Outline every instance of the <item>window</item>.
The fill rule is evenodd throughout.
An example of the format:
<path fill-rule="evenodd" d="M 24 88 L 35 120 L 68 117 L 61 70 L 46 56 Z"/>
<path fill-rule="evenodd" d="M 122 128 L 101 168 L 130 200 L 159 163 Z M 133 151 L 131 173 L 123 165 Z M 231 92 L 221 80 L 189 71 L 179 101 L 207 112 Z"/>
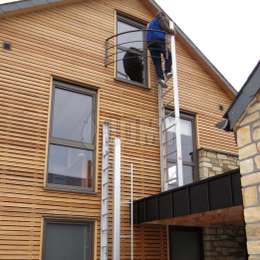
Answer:
<path fill-rule="evenodd" d="M 74 259 L 79 260 L 92 260 L 92 251 L 93 237 L 92 224 L 88 222 L 72 222 L 57 220 L 45 220 L 44 237 L 43 260 L 70 260 Z"/>
<path fill-rule="evenodd" d="M 182 147 L 183 169 L 183 176 L 184 184 L 188 184 L 193 182 L 194 178 L 194 174 L 196 166 L 195 164 L 196 160 L 196 144 L 194 136 L 194 117 L 192 116 L 181 114 L 181 141 Z M 168 190 L 178 186 L 177 166 L 177 162 L 176 158 L 177 154 L 176 147 L 176 131 L 174 123 L 175 123 L 175 117 L 169 116 L 166 120 L 166 129 L 168 129 L 166 134 L 167 142 L 167 167 L 168 177 L 167 175 L 168 181 Z M 171 113 L 168 110 L 167 113 Z"/>
<path fill-rule="evenodd" d="M 117 38 L 117 79 L 123 80 L 129 82 L 139 85 L 143 86 L 147 86 L 147 63 L 145 37 L 145 32 L 136 30 L 143 30 L 145 26 L 134 21 L 124 17 L 118 15 L 117 22 L 117 34 L 118 34 L 130 31 L 135 31 L 120 35 Z"/>
<path fill-rule="evenodd" d="M 94 175 L 95 127 L 95 123 L 96 117 L 95 113 L 96 93 L 90 90 L 61 82 L 55 82 L 52 109 L 52 124 L 50 136 L 48 170 L 48 187 L 53 187 L 73 190 L 88 191 L 92 191 L 94 186 Z"/>

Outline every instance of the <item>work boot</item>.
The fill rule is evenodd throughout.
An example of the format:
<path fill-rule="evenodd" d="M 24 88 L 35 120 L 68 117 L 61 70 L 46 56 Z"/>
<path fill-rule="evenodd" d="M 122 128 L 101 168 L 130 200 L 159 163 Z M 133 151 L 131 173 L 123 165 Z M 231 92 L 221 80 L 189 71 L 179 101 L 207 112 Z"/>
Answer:
<path fill-rule="evenodd" d="M 173 77 L 173 73 L 172 72 L 168 72 L 167 74 L 166 72 L 166 82 L 169 80 Z"/>
<path fill-rule="evenodd" d="M 158 83 L 162 88 L 167 88 L 167 85 L 164 79 L 160 79 L 159 78 Z"/>

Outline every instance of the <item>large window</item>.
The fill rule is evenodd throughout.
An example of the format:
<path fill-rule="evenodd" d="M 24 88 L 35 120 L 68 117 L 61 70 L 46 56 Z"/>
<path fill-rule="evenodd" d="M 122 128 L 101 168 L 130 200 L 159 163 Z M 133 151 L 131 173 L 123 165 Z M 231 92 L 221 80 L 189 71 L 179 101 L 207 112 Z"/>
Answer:
<path fill-rule="evenodd" d="M 147 61 L 146 54 L 145 33 L 142 31 L 138 31 L 144 29 L 144 25 L 143 25 L 132 20 L 118 15 L 117 20 L 117 32 L 118 34 L 126 32 L 130 33 L 122 34 L 117 37 L 117 79 L 123 80 L 129 82 L 143 86 L 147 86 Z M 129 32 L 130 31 L 136 31 L 134 32 Z"/>
<path fill-rule="evenodd" d="M 43 260 L 89 260 L 93 259 L 92 254 L 93 237 L 92 224 L 87 222 L 72 222 L 57 220 L 45 220 L 44 237 Z"/>
<path fill-rule="evenodd" d="M 95 108 L 95 92 L 84 88 L 60 82 L 54 82 L 54 89 L 52 109 L 52 118 L 49 149 L 48 174 L 48 186 L 65 189 L 84 191 L 92 191 L 94 186 L 94 178 L 95 124 L 96 117 Z"/>
<path fill-rule="evenodd" d="M 183 170 L 183 176 L 184 184 L 188 184 L 193 182 L 196 168 L 196 144 L 194 136 L 195 136 L 194 131 L 194 117 L 192 116 L 182 114 L 180 119 L 181 123 L 181 140 L 182 148 Z M 175 118 L 169 115 L 166 119 L 167 139 L 167 169 L 168 177 L 167 175 L 168 185 L 168 190 L 178 186 L 177 166 L 177 162 L 176 157 L 177 159 L 176 142 L 176 137 Z M 168 110 L 167 113 L 171 113 Z"/>

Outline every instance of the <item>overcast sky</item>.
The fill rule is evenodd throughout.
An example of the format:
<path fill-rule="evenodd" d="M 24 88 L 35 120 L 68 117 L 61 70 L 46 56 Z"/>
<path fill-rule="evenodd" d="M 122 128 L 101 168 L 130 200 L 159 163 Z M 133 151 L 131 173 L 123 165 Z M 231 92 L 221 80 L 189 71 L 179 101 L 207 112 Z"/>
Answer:
<path fill-rule="evenodd" d="M 195 44 L 220 71 L 238 91 L 240 89 L 254 67 L 260 59 L 260 0 L 195 0 L 156 0 L 181 28 Z"/>
<path fill-rule="evenodd" d="M 260 58 L 260 35 L 259 31 L 260 23 L 260 0 L 183 0 L 156 0 L 161 5 L 195 44 L 232 84 L 238 90 L 239 90 Z M 0 3 L 11 2 L 11 0 L 0 0 Z M 123 0 L 127 2 L 132 0 Z"/>

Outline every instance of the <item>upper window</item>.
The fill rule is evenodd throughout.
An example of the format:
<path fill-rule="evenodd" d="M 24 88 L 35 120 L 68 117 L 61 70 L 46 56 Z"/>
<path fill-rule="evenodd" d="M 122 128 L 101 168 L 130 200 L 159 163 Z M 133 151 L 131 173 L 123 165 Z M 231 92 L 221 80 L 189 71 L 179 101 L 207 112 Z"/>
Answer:
<path fill-rule="evenodd" d="M 94 184 L 94 166 L 95 134 L 95 120 L 96 116 L 95 111 L 95 92 L 87 89 L 60 82 L 54 82 L 54 92 L 52 110 L 52 119 L 49 150 L 48 175 L 48 185 L 57 187 L 58 188 L 64 188 L 87 191 L 93 190 Z"/>
<path fill-rule="evenodd" d="M 194 117 L 182 114 L 180 119 L 181 127 L 181 144 L 182 148 L 183 170 L 183 176 L 184 184 L 188 184 L 194 181 L 194 175 L 196 168 L 196 143 L 194 139 Z M 168 185 L 168 189 L 174 188 L 178 186 L 177 166 L 177 162 L 176 157 L 177 157 L 176 144 L 176 129 L 174 124 L 175 122 L 175 118 L 170 116 L 166 118 L 167 140 L 167 164 L 168 174 L 167 179 Z"/>
<path fill-rule="evenodd" d="M 58 220 L 47 220 L 45 223 L 44 237 L 44 241 L 43 260 L 63 260 L 67 259 L 84 260 L 92 260 L 92 249 L 93 239 L 92 224 L 87 222 L 86 223 L 76 222 L 69 222 Z"/>
<path fill-rule="evenodd" d="M 144 29 L 143 25 L 132 20 L 118 15 L 117 20 L 117 34 L 122 34 L 117 37 L 117 79 L 123 80 L 132 83 L 142 86 L 147 86 L 147 61 L 145 43 L 145 31 L 139 31 Z M 130 33 L 123 34 L 128 31 Z"/>

